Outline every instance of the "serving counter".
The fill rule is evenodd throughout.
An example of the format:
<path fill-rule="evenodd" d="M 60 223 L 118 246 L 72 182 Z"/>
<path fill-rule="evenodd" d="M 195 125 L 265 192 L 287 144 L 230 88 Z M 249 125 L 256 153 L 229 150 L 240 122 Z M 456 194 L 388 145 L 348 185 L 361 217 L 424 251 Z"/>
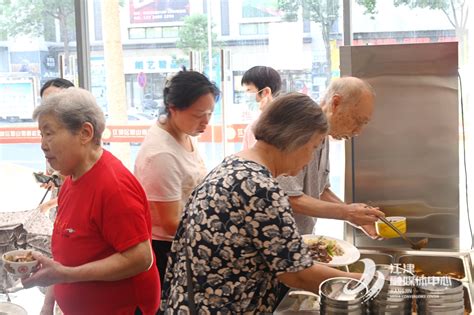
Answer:
<path fill-rule="evenodd" d="M 364 248 L 359 250 L 361 254 L 360 259 L 367 258 L 371 259 L 377 264 L 381 264 L 398 266 L 405 269 L 410 265 L 414 268 L 414 274 L 418 276 L 449 276 L 462 282 L 464 293 L 464 314 L 472 314 L 474 287 L 474 251 L 456 252 L 425 250 L 420 251 L 408 250 L 372 248 Z M 320 314 L 319 309 L 319 304 L 312 297 L 291 296 L 287 295 L 281 302 L 273 314 L 280 315 L 303 314 Z M 359 261 L 348 266 L 347 269 L 354 272 L 363 272 L 363 263 Z M 417 314 L 414 308 L 413 314 Z"/>

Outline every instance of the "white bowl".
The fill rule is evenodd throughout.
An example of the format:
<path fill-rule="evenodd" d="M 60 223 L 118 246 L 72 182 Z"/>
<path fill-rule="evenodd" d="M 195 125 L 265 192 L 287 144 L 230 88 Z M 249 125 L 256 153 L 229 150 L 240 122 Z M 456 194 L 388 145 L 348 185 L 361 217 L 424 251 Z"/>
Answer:
<path fill-rule="evenodd" d="M 35 270 L 38 265 L 38 260 L 26 261 L 12 261 L 11 258 L 16 259 L 20 257 L 26 257 L 28 253 L 34 252 L 30 250 L 14 250 L 4 253 L 2 256 L 3 266 L 6 271 L 12 274 L 19 276 L 24 276 L 28 275 Z"/>

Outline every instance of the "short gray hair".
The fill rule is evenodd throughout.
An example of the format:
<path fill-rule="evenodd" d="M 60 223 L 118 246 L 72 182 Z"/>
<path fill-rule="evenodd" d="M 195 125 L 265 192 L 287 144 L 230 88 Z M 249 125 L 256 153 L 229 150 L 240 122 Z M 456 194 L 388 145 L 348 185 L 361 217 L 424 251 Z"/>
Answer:
<path fill-rule="evenodd" d="M 272 101 L 263 111 L 256 125 L 253 130 L 255 135 L 256 140 L 263 141 L 275 147 L 284 152 L 288 152 L 296 149 L 309 142 L 312 136 L 317 132 L 322 134 L 328 132 L 328 122 L 325 115 L 315 101 L 305 94 L 293 92 L 279 96 Z"/>
<path fill-rule="evenodd" d="M 344 105 L 353 104 L 357 104 L 361 98 L 365 94 L 363 93 L 368 93 L 375 97 L 375 92 L 372 86 L 367 82 L 359 78 L 353 77 L 344 77 L 333 80 L 327 89 L 326 93 L 321 101 L 321 104 L 331 104 L 333 96 L 337 94 L 341 96 L 342 102 Z"/>
<path fill-rule="evenodd" d="M 70 87 L 52 95 L 42 100 L 41 105 L 36 108 L 33 113 L 33 119 L 38 120 L 41 115 L 53 115 L 72 133 L 76 133 L 80 130 L 84 123 L 90 123 L 93 127 L 94 131 L 93 140 L 96 145 L 100 145 L 102 134 L 105 128 L 105 118 L 93 95 L 88 91 L 80 88 Z"/>

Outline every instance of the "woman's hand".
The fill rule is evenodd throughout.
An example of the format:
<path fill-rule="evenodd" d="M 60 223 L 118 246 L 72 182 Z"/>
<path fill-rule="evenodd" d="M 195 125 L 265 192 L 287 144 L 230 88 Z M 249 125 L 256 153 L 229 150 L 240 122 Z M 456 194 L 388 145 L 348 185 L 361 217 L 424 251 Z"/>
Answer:
<path fill-rule="evenodd" d="M 59 263 L 45 256 L 33 252 L 33 256 L 39 263 L 40 268 L 29 277 L 22 279 L 23 287 L 28 288 L 35 286 L 49 286 L 57 283 L 66 282 L 67 268 Z"/>
<path fill-rule="evenodd" d="M 33 253 L 33 257 L 39 261 L 40 268 L 29 277 L 22 279 L 23 287 L 28 288 L 35 286 L 49 286 L 58 283 L 70 283 L 86 281 L 116 281 L 132 277 L 142 272 L 149 270 L 153 265 L 153 257 L 151 245 L 148 239 L 122 252 L 115 253 L 105 258 L 87 263 L 79 266 L 71 267 L 65 266 L 40 254 Z"/>

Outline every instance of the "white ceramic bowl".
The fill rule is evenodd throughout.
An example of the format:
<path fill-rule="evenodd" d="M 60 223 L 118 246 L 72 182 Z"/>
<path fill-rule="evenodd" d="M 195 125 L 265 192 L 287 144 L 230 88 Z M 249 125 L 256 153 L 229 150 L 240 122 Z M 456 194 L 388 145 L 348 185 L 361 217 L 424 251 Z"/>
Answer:
<path fill-rule="evenodd" d="M 3 266 L 6 271 L 17 276 L 24 276 L 28 275 L 35 270 L 38 264 L 38 260 L 26 261 L 15 261 L 16 259 L 26 257 L 28 254 L 34 252 L 30 250 L 14 250 L 4 253 L 2 256 Z M 13 257 L 13 262 L 12 260 Z"/>

